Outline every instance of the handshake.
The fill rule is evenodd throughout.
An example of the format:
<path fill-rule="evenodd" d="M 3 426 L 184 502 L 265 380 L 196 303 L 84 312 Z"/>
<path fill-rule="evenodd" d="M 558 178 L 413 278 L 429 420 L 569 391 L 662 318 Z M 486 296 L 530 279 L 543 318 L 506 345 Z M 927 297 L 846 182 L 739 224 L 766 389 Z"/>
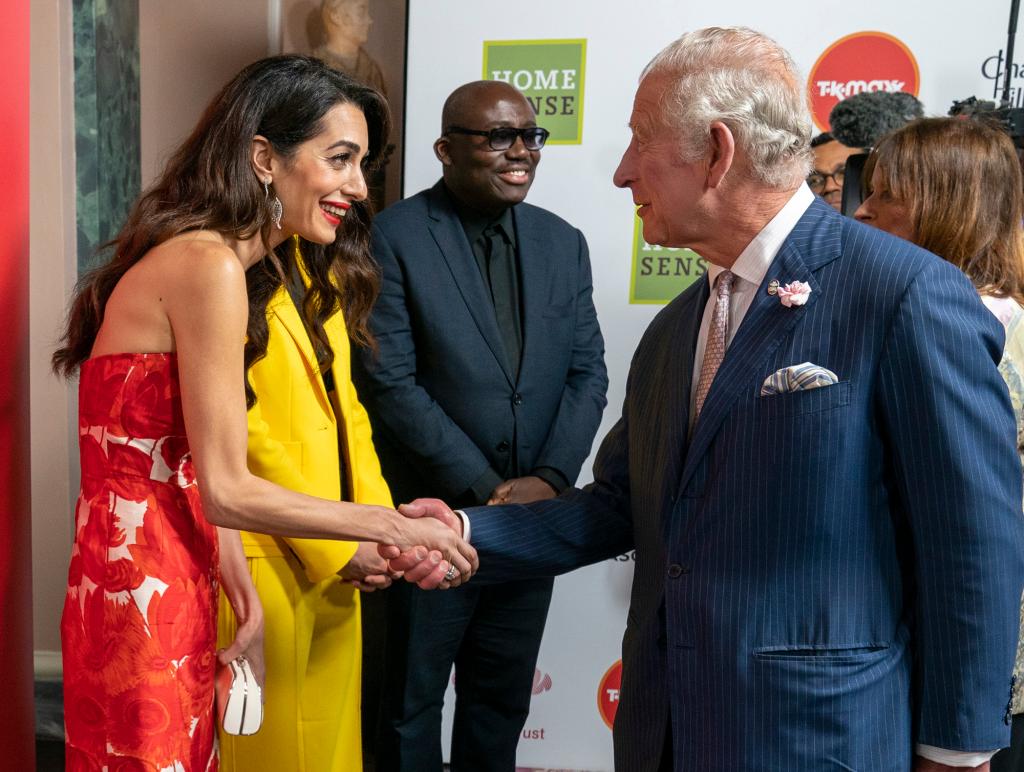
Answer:
<path fill-rule="evenodd" d="M 380 557 L 387 561 L 390 575 L 399 576 L 423 589 L 447 589 L 467 582 L 479 567 L 477 553 L 463 537 L 463 523 L 461 518 L 439 499 L 418 499 L 398 507 L 399 516 L 394 518 L 391 538 L 380 543 L 377 548 Z"/>

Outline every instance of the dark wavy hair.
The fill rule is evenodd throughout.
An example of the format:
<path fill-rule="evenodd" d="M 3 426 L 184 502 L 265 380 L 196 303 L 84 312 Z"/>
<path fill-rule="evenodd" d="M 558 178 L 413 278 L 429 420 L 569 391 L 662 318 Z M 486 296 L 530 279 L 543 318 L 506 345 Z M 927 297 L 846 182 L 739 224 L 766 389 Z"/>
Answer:
<path fill-rule="evenodd" d="M 111 293 L 121 277 L 153 247 L 183 232 L 205 228 L 241 240 L 259 236 L 268 255 L 246 272 L 249 310 L 245 355 L 247 404 L 251 407 L 257 399 L 248 379 L 248 369 L 266 354 L 268 338 L 266 307 L 299 256 L 310 281 L 301 309 L 322 369 L 331 366 L 334 354 L 324 331 L 324 322 L 341 308 L 353 341 L 372 349 L 375 344 L 367 322 L 379 289 L 379 274 L 369 251 L 370 203 L 354 202 L 334 243 L 322 246 L 300 238 L 285 241 L 273 251 L 268 244 L 271 225 L 265 191 L 251 165 L 251 139 L 260 134 L 287 161 L 300 145 L 321 132 L 324 115 L 337 104 L 353 104 L 363 112 L 368 125 L 369 149 L 363 161 L 365 175 L 379 164 L 391 126 L 385 98 L 315 58 L 287 54 L 258 61 L 242 70 L 210 103 L 193 132 L 171 157 L 159 179 L 137 200 L 118 236 L 103 248 L 114 250 L 110 260 L 81 278 L 71 304 L 61 345 L 52 358 L 53 370 L 66 377 L 73 374 L 90 353 Z"/>

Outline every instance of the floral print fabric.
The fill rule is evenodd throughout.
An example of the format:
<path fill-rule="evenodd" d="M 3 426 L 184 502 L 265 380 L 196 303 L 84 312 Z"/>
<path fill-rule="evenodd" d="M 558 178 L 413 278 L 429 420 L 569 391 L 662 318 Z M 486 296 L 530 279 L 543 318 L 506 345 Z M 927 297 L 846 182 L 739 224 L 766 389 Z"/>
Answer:
<path fill-rule="evenodd" d="M 1014 299 L 981 296 L 985 305 L 1003 325 L 1005 330 L 1004 352 L 999 369 L 1007 385 L 1017 424 L 1017 448 L 1024 463 L 1024 309 Z M 1020 635 L 1014 669 L 1014 684 L 1011 710 L 1015 714 L 1024 712 L 1024 599 L 1022 599 Z"/>
<path fill-rule="evenodd" d="M 217 770 L 213 711 L 218 551 L 216 530 L 203 516 L 182 417 L 174 354 L 117 354 L 92 358 L 82 365 L 79 390 L 81 483 L 66 600 L 61 623 L 63 657 L 67 770 L 208 772 Z"/>

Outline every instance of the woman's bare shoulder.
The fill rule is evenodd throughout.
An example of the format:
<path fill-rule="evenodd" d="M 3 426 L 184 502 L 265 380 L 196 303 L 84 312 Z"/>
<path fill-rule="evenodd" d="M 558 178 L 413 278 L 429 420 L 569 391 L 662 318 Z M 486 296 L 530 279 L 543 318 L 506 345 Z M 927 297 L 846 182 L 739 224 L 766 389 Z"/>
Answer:
<path fill-rule="evenodd" d="M 245 280 L 245 271 L 238 256 L 218 234 L 208 231 L 193 231 L 173 237 L 153 248 L 144 258 L 161 277 L 168 289 L 179 288 L 188 293 L 241 288 L 244 292 Z"/>

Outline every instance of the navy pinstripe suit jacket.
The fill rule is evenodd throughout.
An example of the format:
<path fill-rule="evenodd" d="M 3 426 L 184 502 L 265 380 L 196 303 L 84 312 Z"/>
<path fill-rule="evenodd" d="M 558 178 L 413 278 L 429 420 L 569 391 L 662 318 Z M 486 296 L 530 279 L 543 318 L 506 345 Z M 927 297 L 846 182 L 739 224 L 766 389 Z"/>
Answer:
<path fill-rule="evenodd" d="M 960 271 L 926 251 L 844 217 L 817 200 L 790 234 L 764 280 L 807 281 L 813 289 L 806 306 L 786 308 L 762 286 L 735 336 L 688 441 L 688 410 L 696 337 L 708 293 L 706 278 L 682 294 L 653 320 L 633 358 L 622 417 L 601 446 L 591 486 L 529 507 L 471 509 L 473 541 L 481 556 L 481 580 L 559 573 L 636 547 L 637 559 L 623 652 L 622 692 L 615 727 L 615 761 L 619 772 L 656 770 L 670 716 L 676 770 L 909 770 L 914 742 L 961 750 L 994 749 L 1008 743 L 1007 710 L 1024 565 L 1021 475 L 1010 400 L 997 369 L 1004 333 Z M 761 382 L 779 368 L 810 361 L 836 372 L 841 382 L 813 390 L 760 397 Z"/>

